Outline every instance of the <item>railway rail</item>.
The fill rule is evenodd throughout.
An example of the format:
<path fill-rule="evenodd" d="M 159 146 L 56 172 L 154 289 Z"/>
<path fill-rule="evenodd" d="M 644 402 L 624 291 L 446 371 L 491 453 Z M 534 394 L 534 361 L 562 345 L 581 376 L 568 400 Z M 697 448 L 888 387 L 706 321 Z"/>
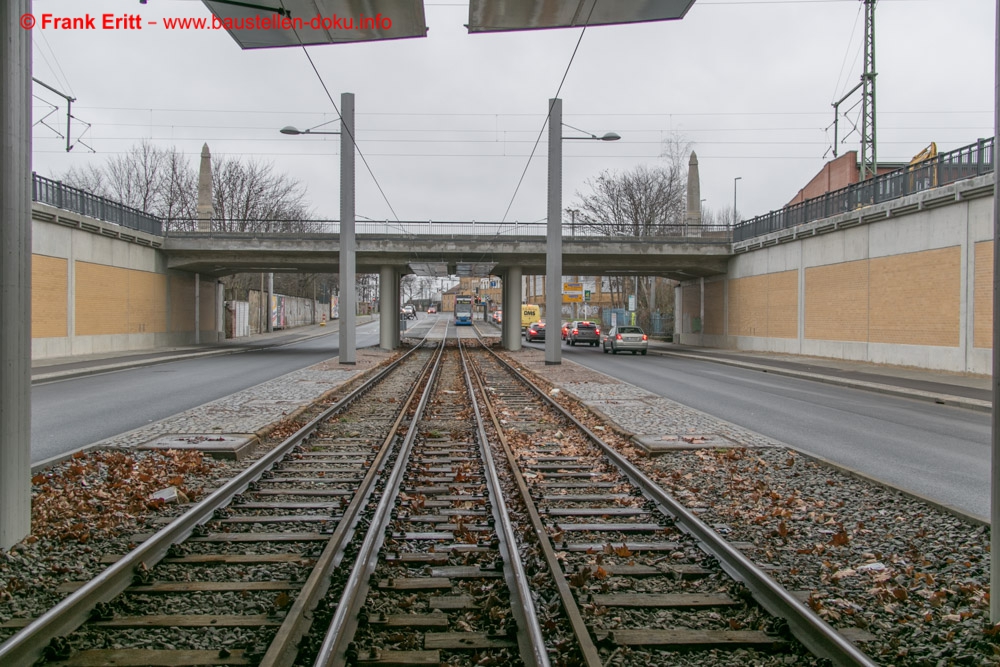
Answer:
<path fill-rule="evenodd" d="M 31 665 L 39 655 L 63 665 L 482 665 L 564 665 L 723 664 L 876 664 L 728 544 L 504 360 L 465 333 L 433 348 L 425 341 L 317 417 L 242 473 L 155 534 L 136 536 L 138 548 L 109 558 L 109 567 L 0 646 L 0 664 Z M 231 629 L 227 640 L 211 645 L 219 627 Z"/>

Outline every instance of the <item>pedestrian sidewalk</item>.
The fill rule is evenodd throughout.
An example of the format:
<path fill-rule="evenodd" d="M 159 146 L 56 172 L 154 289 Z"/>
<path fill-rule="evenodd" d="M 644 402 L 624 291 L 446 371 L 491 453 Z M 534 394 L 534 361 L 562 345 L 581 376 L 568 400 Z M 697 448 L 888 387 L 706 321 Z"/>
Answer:
<path fill-rule="evenodd" d="M 339 332 L 339 320 L 333 320 L 325 325 L 310 325 L 215 342 L 150 350 L 125 351 L 32 360 L 32 382 L 38 382 L 82 376 L 111 371 L 170 362 L 175 360 L 240 353 L 292 344 L 300 341 Z M 358 315 L 356 325 L 361 326 L 377 319 L 377 315 Z"/>
<path fill-rule="evenodd" d="M 826 358 L 762 352 L 752 352 L 687 346 L 655 341 L 650 341 L 650 353 L 681 358 L 690 358 L 839 385 L 853 387 L 888 394 L 913 398 L 989 412 L 992 408 L 992 381 L 990 377 Z"/>

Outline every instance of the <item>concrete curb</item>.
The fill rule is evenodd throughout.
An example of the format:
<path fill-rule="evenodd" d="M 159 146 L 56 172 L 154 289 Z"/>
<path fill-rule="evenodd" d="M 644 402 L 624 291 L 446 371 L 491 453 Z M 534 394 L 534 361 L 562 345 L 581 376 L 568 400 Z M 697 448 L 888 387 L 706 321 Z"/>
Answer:
<path fill-rule="evenodd" d="M 292 341 L 276 342 L 272 344 L 264 344 L 251 348 L 222 348 L 200 351 L 180 352 L 169 356 L 121 361 L 100 365 L 96 365 L 83 368 L 32 375 L 31 381 L 32 385 L 55 380 L 69 379 L 147 366 L 151 366 L 186 359 L 214 356 L 219 356 L 243 353 L 287 345 L 338 332 L 339 328 L 331 328 L 325 331 L 305 335 Z M 371 319 L 364 322 L 359 322 L 357 326 L 368 324 L 377 319 Z"/>
<path fill-rule="evenodd" d="M 988 401 L 899 387 L 878 383 L 842 378 L 826 375 L 781 368 L 777 367 L 703 355 L 680 353 L 654 349 L 650 348 L 650 353 L 665 356 L 700 360 L 769 373 L 798 378 L 829 384 L 854 388 L 890 395 L 920 400 L 985 412 L 992 412 L 992 403 Z"/>

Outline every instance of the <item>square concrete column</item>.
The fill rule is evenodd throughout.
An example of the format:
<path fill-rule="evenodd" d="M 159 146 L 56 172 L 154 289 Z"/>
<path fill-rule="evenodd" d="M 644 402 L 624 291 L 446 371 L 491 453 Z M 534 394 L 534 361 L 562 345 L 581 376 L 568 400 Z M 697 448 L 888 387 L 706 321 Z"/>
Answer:
<path fill-rule="evenodd" d="M 504 297 L 502 326 L 504 334 L 504 348 L 510 351 L 519 351 L 521 347 L 521 331 L 520 326 L 521 320 L 522 284 L 522 268 L 518 266 L 509 268 L 503 284 L 503 293 Z"/>
<path fill-rule="evenodd" d="M 399 293 L 399 280 L 394 267 L 388 266 L 380 267 L 379 282 L 380 334 L 380 348 L 386 350 L 396 349 L 399 345 L 399 320 L 400 316 Z"/>
<path fill-rule="evenodd" d="M 355 204 L 355 153 L 354 130 L 355 102 L 353 93 L 342 93 L 341 101 L 340 168 L 340 241 L 339 272 L 340 294 L 340 321 L 338 333 L 339 345 L 339 363 L 344 364 L 356 364 L 356 318 L 357 304 L 356 283 Z"/>
<path fill-rule="evenodd" d="M 0 4 L 0 548 L 7 550 L 29 534 L 31 517 L 30 456 L 31 433 L 30 384 L 31 354 L 31 100 L 31 31 L 23 29 L 19 22 L 21 16 L 31 13 L 31 0 L 6 0 Z"/>

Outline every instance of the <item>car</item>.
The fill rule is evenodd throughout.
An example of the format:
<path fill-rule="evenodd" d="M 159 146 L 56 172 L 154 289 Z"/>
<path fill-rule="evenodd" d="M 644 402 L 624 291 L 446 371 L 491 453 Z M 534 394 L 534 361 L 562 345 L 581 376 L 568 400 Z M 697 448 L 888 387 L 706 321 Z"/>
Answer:
<path fill-rule="evenodd" d="M 640 353 L 646 356 L 648 347 L 648 337 L 639 326 L 617 326 L 610 329 L 602 338 L 602 344 L 603 352 L 616 354 L 620 351 L 631 351 L 633 355 Z"/>
<path fill-rule="evenodd" d="M 573 323 L 571 322 L 564 322 L 561 329 L 561 334 L 562 340 L 566 340 L 569 329 Z"/>
<path fill-rule="evenodd" d="M 596 346 L 601 342 L 600 329 L 596 323 L 591 321 L 574 321 L 567 327 L 565 339 L 568 344 L 574 346 L 579 343 L 586 343 L 592 346 Z"/>
<path fill-rule="evenodd" d="M 401 316 L 405 319 L 416 319 L 416 312 L 415 307 L 411 304 L 406 304 L 401 309 Z"/>
<path fill-rule="evenodd" d="M 541 321 L 537 321 L 528 326 L 525 332 L 525 337 L 528 343 L 529 342 L 541 340 L 545 340 L 545 323 Z"/>
<path fill-rule="evenodd" d="M 427 308 L 427 314 L 436 314 L 437 310 L 435 306 L 431 306 Z"/>
<path fill-rule="evenodd" d="M 496 310 L 491 314 L 491 318 L 494 323 L 498 324 L 498 325 L 502 323 L 502 310 Z"/>

